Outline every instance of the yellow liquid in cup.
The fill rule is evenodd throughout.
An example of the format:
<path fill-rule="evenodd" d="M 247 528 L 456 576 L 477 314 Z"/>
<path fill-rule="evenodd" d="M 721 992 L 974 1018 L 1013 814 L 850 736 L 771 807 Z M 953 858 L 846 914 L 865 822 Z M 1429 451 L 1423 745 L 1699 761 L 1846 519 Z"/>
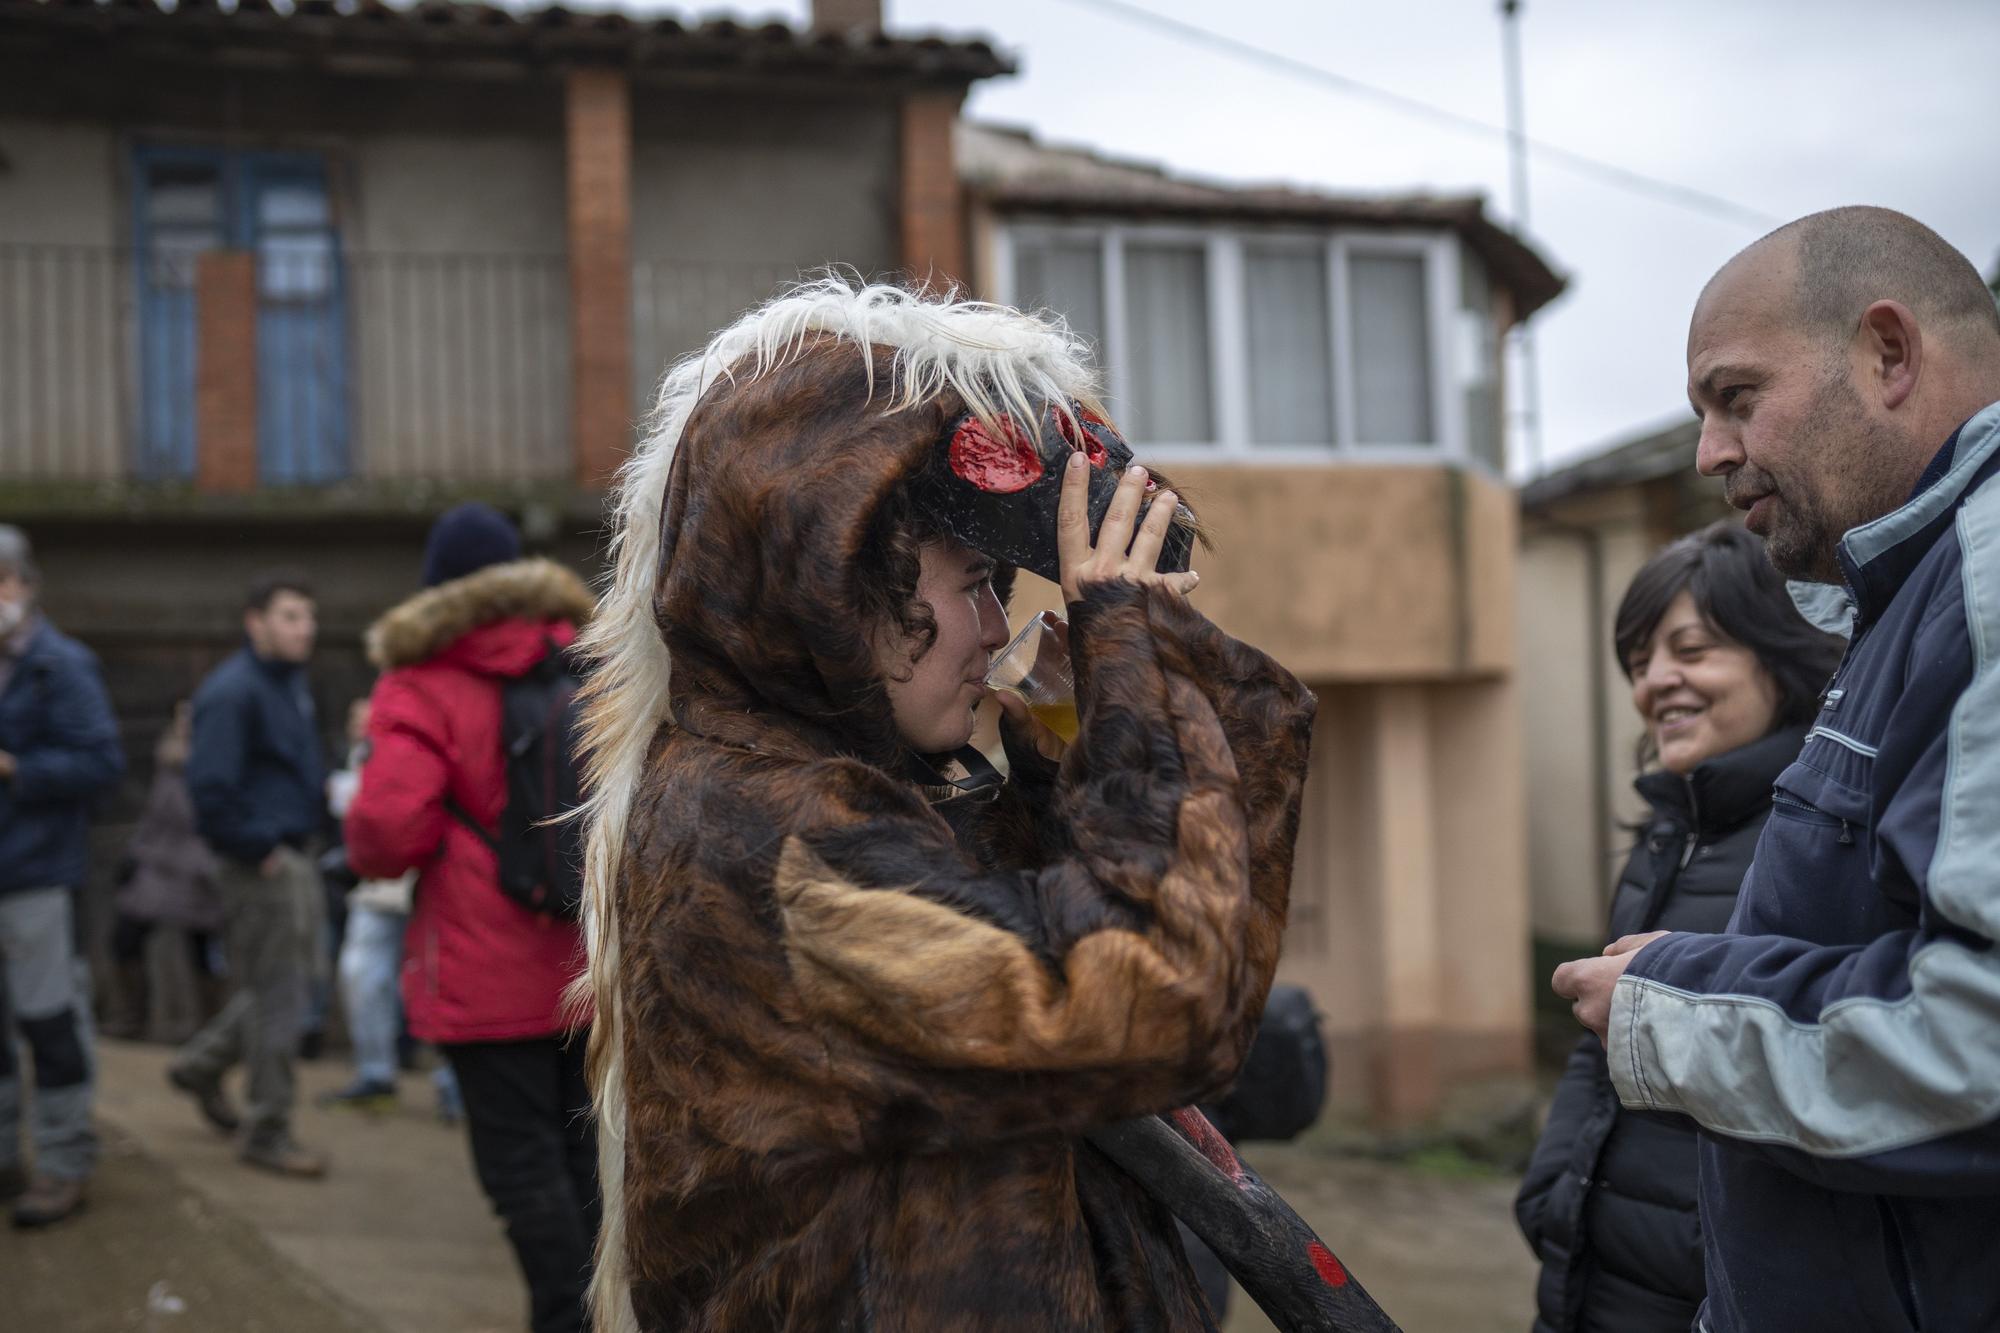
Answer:
<path fill-rule="evenodd" d="M 1077 705 L 1073 700 L 1058 703 L 1030 705 L 1030 711 L 1035 717 L 1066 742 L 1074 742 L 1079 730 L 1079 719 Z"/>

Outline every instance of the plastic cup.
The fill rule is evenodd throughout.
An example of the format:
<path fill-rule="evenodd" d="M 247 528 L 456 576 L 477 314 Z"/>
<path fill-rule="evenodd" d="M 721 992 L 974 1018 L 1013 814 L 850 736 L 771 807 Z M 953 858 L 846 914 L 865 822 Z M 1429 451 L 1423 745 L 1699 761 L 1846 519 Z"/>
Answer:
<path fill-rule="evenodd" d="M 1023 699 L 1032 714 L 1066 742 L 1074 741 L 1080 729 L 1073 670 L 1067 646 L 1068 626 L 1059 616 L 1047 611 L 1038 614 L 994 657 L 985 681 L 990 689 L 1011 691 Z"/>

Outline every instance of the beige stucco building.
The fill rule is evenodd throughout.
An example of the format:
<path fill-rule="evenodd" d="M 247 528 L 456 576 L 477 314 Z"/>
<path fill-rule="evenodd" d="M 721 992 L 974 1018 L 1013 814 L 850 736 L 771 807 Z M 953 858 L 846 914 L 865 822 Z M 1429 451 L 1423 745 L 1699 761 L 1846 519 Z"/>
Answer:
<path fill-rule="evenodd" d="M 1111 406 L 1144 458 L 1169 470 L 1215 536 L 1215 551 L 1199 556 L 1201 606 L 1226 629 L 1269 650 L 1315 687 L 1321 701 L 1281 977 L 1308 986 L 1325 1015 L 1337 1102 L 1390 1124 L 1424 1120 L 1457 1088 L 1526 1075 L 1529 1056 L 1528 891 L 1515 613 L 1516 508 L 1502 456 L 1500 340 L 1519 312 L 1532 312 L 1560 292 L 1561 281 L 1538 255 L 1486 218 L 1477 198 L 1339 196 L 1293 190 L 1222 188 L 1076 149 L 1048 147 L 1019 132 L 961 123 L 957 137 L 978 286 L 998 300 L 1057 309 L 1098 348 Z"/>

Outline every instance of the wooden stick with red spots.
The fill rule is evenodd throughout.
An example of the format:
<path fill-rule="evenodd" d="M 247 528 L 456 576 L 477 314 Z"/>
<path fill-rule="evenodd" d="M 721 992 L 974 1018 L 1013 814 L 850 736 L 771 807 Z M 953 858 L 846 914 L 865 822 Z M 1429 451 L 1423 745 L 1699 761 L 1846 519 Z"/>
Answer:
<path fill-rule="evenodd" d="M 1231 1146 L 1199 1111 L 1189 1106 L 1164 1116 L 1129 1120 L 1090 1132 L 1088 1139 L 1206 1242 L 1282 1333 L 1400 1333 L 1397 1327 L 1295 1211 L 1238 1157 Z"/>

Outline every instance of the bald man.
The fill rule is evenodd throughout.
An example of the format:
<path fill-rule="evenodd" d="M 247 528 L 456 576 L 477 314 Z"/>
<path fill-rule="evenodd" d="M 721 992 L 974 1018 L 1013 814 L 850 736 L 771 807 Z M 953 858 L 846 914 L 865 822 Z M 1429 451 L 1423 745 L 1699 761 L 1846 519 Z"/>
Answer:
<path fill-rule="evenodd" d="M 2000 1329 L 2000 821 L 2000 419 L 2000 311 L 1972 265 L 1928 228 L 1888 209 L 1842 208 L 1789 223 L 1730 260 L 1701 293 L 1688 334 L 1689 396 L 1702 425 L 1697 462 L 1762 536 L 1808 617 L 1853 637 L 1797 761 L 1784 772 L 1727 935 L 1635 935 L 1556 971 L 1554 986 L 1606 1043 L 1611 1076 L 1627 1108 L 1687 1114 L 1701 1124 L 1700 1193 L 1708 1299 L 1697 1327 L 1711 1332 Z"/>

